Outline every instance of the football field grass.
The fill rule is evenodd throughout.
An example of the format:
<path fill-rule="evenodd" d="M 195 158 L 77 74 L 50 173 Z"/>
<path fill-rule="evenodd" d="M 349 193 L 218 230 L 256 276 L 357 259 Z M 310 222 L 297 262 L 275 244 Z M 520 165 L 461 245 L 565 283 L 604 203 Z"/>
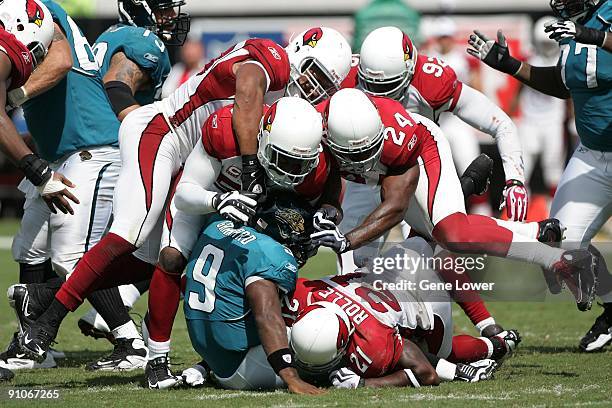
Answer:
<path fill-rule="evenodd" d="M 492 381 L 474 384 L 458 383 L 445 383 L 438 387 L 414 389 L 363 389 L 348 391 L 329 390 L 327 394 L 314 398 L 295 396 L 283 391 L 271 392 L 239 392 L 222 390 L 209 386 L 198 389 L 177 389 L 162 391 L 151 391 L 143 387 L 143 371 L 120 373 L 86 372 L 83 365 L 112 350 L 110 344 L 103 340 L 95 340 L 83 337 L 75 324 L 79 317 L 90 307 L 87 303 L 65 320 L 60 331 L 56 348 L 67 353 L 67 359 L 59 361 L 56 369 L 18 371 L 13 382 L 0 386 L 0 407 L 35 405 L 70 407 L 123 407 L 236 406 L 313 407 L 342 406 L 441 406 L 445 407 L 484 406 L 612 406 L 612 351 L 590 354 L 578 353 L 576 344 L 602 309 L 596 306 L 588 313 L 579 313 L 572 301 L 551 303 L 493 302 L 489 306 L 497 320 L 507 328 L 517 328 L 524 339 L 517 354 L 503 364 Z M 0 250 L 0 347 L 4 349 L 17 326 L 13 313 L 4 297 L 7 287 L 18 280 L 18 269 L 8 250 Z M 200 360 L 190 345 L 182 312 L 180 310 L 173 329 L 171 358 L 174 370 L 179 371 Z M 9 389 L 34 389 L 59 390 L 60 400 L 9 400 Z M 321 276 L 334 271 L 334 256 L 324 252 L 311 261 L 304 272 L 307 277 Z M 475 330 L 459 309 L 455 308 L 453 314 L 456 333 L 476 334 Z M 0 224 L 0 233 L 9 234 L 14 228 L 13 224 Z M 142 314 L 146 306 L 146 300 L 141 298 L 134 312 Z M 522 264 L 517 264 L 517 269 L 523 269 Z"/>

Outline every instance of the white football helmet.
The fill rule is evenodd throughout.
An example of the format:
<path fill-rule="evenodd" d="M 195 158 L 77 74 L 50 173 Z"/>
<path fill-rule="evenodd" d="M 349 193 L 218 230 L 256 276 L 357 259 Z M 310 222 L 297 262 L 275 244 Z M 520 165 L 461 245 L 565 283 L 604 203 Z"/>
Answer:
<path fill-rule="evenodd" d="M 322 150 L 321 144 L 322 132 L 322 118 L 315 108 L 306 101 L 295 97 L 283 97 L 273 104 L 265 113 L 260 123 L 258 158 L 271 181 L 283 188 L 290 188 L 301 183 L 312 170 L 319 164 L 319 154 Z"/>
<path fill-rule="evenodd" d="M 359 86 L 367 93 L 378 96 L 385 96 L 393 99 L 400 100 L 404 97 L 406 89 L 415 73 L 417 58 L 417 50 L 409 36 L 396 27 L 389 26 L 376 29 L 366 36 L 360 49 L 360 61 L 358 69 L 358 78 Z"/>
<path fill-rule="evenodd" d="M 344 310 L 334 303 L 322 301 L 311 304 L 299 313 L 292 327 L 289 341 L 290 347 L 294 353 L 298 367 L 312 374 L 328 374 L 340 364 L 354 330 L 351 322 Z"/>
<path fill-rule="evenodd" d="M 348 74 L 351 67 L 352 53 L 351 48 L 346 39 L 337 31 L 331 28 L 323 27 L 316 27 L 302 32 L 292 39 L 286 49 L 291 67 L 290 78 L 286 91 L 287 95 L 301 97 L 313 104 L 317 104 L 332 95 L 339 89 L 342 82 Z"/>
<path fill-rule="evenodd" d="M 347 88 L 339 91 L 329 100 L 329 104 L 324 113 L 324 141 L 336 159 L 341 170 L 356 173 L 363 173 L 372 169 L 378 161 L 382 151 L 384 139 L 384 127 L 377 108 L 363 91 L 352 88 Z"/>
<path fill-rule="evenodd" d="M 544 31 L 547 25 L 558 20 L 552 16 L 546 16 L 539 19 L 534 23 L 533 30 L 533 40 L 535 49 L 538 54 L 551 59 L 557 57 L 560 51 L 558 44 L 556 41 L 549 38 L 549 34 Z"/>
<path fill-rule="evenodd" d="M 47 7 L 39 0 L 5 0 L 0 3 L 0 23 L 6 31 L 12 34 L 22 43 L 28 48 L 33 59 L 34 66 L 38 65 L 44 58 L 47 52 L 49 46 L 53 38 L 54 30 L 53 18 Z"/>

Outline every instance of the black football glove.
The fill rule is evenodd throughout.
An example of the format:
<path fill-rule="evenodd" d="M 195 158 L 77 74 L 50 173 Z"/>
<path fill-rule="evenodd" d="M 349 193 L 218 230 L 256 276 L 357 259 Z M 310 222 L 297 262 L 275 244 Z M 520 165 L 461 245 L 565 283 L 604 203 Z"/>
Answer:
<path fill-rule="evenodd" d="M 256 155 L 244 155 L 242 158 L 242 172 L 241 177 L 242 191 L 259 195 L 265 195 L 265 181 L 266 177 L 264 168 L 261 165 Z"/>
<path fill-rule="evenodd" d="M 507 42 L 501 30 L 497 31 L 497 41 L 491 40 L 479 31 L 475 29 L 474 34 L 471 34 L 468 43 L 474 48 L 468 48 L 467 52 L 471 55 L 483 61 L 484 63 L 497 70 L 514 76 L 521 68 L 521 62 L 510 55 Z"/>
<path fill-rule="evenodd" d="M 336 253 L 341 254 L 349 250 L 350 248 L 350 241 L 341 233 L 337 227 L 332 228 L 334 229 L 328 229 L 316 232 L 310 235 L 312 245 L 316 247 L 322 246 L 327 247 L 333 249 Z"/>
<path fill-rule="evenodd" d="M 326 206 L 321 208 L 313 215 L 313 226 L 316 231 L 332 230 L 335 229 L 338 222 L 339 216 L 338 210 L 335 208 L 330 206 Z"/>
<path fill-rule="evenodd" d="M 585 27 L 571 21 L 557 21 L 545 27 L 545 32 L 550 33 L 548 38 L 559 42 L 564 39 L 572 39 L 579 43 L 595 45 L 601 47 L 603 46 L 606 36 L 606 32 Z"/>
<path fill-rule="evenodd" d="M 214 196 L 212 205 L 221 216 L 231 221 L 247 223 L 255 213 L 257 204 L 256 200 L 248 196 L 237 191 L 233 191 L 225 193 L 219 193 Z"/>

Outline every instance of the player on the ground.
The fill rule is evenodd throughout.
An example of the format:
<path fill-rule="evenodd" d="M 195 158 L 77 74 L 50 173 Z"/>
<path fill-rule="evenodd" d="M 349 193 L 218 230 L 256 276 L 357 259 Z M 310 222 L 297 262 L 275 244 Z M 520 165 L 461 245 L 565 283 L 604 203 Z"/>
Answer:
<path fill-rule="evenodd" d="M 590 307 L 596 286 L 594 257 L 586 250 L 563 250 L 550 247 L 531 238 L 513 232 L 499 225 L 497 221 L 489 217 L 466 214 L 463 196 L 453 162 L 445 157 L 450 157 L 450 149 L 439 128 L 429 120 L 417 114 L 409 114 L 399 102 L 387 98 L 367 96 L 357 89 L 343 89 L 319 107 L 323 114 L 326 127 L 324 142 L 336 158 L 345 178 L 370 186 L 370 192 L 359 199 L 364 200 L 369 207 L 365 220 L 353 219 L 349 227 L 347 220 L 351 215 L 346 210 L 341 230 L 331 223 L 326 224 L 312 236 L 313 243 L 333 248 L 339 254 L 362 247 L 382 236 L 403 220 L 421 235 L 438 243 L 453 252 L 482 253 L 534 263 L 553 272 L 567 283 L 575 297 L 579 309 L 585 310 Z M 532 223 L 537 233 L 538 223 Z M 371 257 L 378 254 L 364 254 Z"/>
<path fill-rule="evenodd" d="M 526 193 L 521 145 L 516 127 L 508 115 L 481 93 L 459 80 L 451 67 L 441 59 L 420 55 L 409 36 L 396 27 L 382 27 L 371 32 L 363 42 L 360 52 L 358 65 L 353 68 L 343 85 L 347 87 L 358 87 L 371 95 L 384 96 L 400 101 L 408 111 L 420 114 L 437 123 L 441 113 L 450 112 L 473 127 L 494 137 L 502 158 L 506 181 L 502 203 L 510 220 L 522 221 L 526 219 L 528 200 Z"/>
<path fill-rule="evenodd" d="M 194 348 L 203 359 L 219 385 L 224 388 L 250 390 L 255 389 L 272 389 L 287 386 L 290 392 L 315 395 L 323 392 L 299 378 L 288 343 L 286 329 L 281 313 L 280 295 L 292 292 L 296 284 L 298 269 L 308 258 L 302 251 L 310 230 L 313 212 L 305 202 L 296 200 L 294 196 L 276 200 L 268 196 L 268 201 L 257 215 L 258 230 L 226 220 L 218 215 L 208 215 L 209 220 L 195 247 L 187 268 L 184 309 L 190 338 Z"/>
<path fill-rule="evenodd" d="M 564 171 L 556 191 L 551 207 L 551 216 L 560 220 L 567 229 L 563 247 L 568 248 L 587 248 L 595 235 L 612 214 L 612 186 L 608 171 L 611 155 L 610 131 L 612 120 L 612 53 L 601 47 L 602 43 L 609 48 L 612 38 L 608 22 L 612 20 L 612 2 L 608 0 L 552 0 L 550 6 L 563 21 L 549 27 L 552 37 L 560 42 L 561 55 L 557 64 L 553 66 L 536 67 L 511 57 L 504 34 L 499 29 L 496 40 L 490 40 L 478 31 L 470 36 L 468 52 L 495 69 L 513 76 L 525 84 L 543 93 L 563 99 L 573 98 L 576 127 L 581 141 Z M 607 269 L 601 268 L 599 294 L 604 304 L 604 311 L 580 343 L 581 351 L 599 351 L 612 341 L 612 281 Z M 551 292 L 558 293 L 561 289 L 561 283 L 552 278 L 547 279 Z M 573 32 L 565 32 L 561 26 L 573 26 Z"/>
<path fill-rule="evenodd" d="M 114 203 L 114 219 L 108 234 L 82 258 L 70 280 L 63 284 L 54 302 L 22 338 L 22 350 L 39 360 L 43 358 L 62 320 L 69 310 L 74 310 L 96 286 L 126 282 L 125 270 L 131 270 L 128 282 L 139 281 L 148 276 L 146 264 L 131 254 L 144 243 L 161 219 L 171 184 L 188 155 L 201 138 L 201 129 L 208 116 L 218 108 L 233 102 L 234 110 L 232 122 L 238 141 L 243 162 L 242 189 L 255 193 L 263 192 L 263 172 L 256 163 L 257 136 L 263 107 L 263 97 L 269 91 L 288 91 L 314 103 L 336 92 L 350 67 L 350 46 L 337 31 L 327 28 L 314 28 L 302 33 L 285 50 L 270 40 L 251 39 L 236 45 L 208 64 L 202 72 L 192 78 L 166 99 L 141 108 L 127 116 L 121 125 L 122 169 L 117 185 Z M 177 279 L 174 275 L 166 274 L 164 270 L 176 270 L 175 266 L 160 262 L 156 285 L 164 290 L 174 291 Z M 236 202 L 225 200 L 224 205 Z"/>
<path fill-rule="evenodd" d="M 169 1 L 149 0 L 138 3 L 128 0 L 119 0 L 119 23 L 112 26 L 99 36 L 93 48 L 113 110 L 121 122 L 131 112 L 141 106 L 155 102 L 161 98 L 161 88 L 171 69 L 167 46 L 180 46 L 185 40 L 189 27 L 189 16 L 180 11 L 185 1 Z M 93 293 L 87 298 L 94 307 L 102 312 L 104 318 L 92 309 L 78 321 L 78 325 L 82 332 L 95 338 L 104 337 L 111 338 L 114 343 L 114 349 L 110 356 L 104 356 L 85 367 L 91 370 L 104 370 L 142 368 L 146 365 L 146 350 L 139 333 L 125 308 L 131 308 L 140 296 L 140 289 L 148 289 L 148 280 L 134 285 L 126 285 Z M 153 265 L 157 260 L 157 248 L 153 251 L 144 249 L 136 255 Z"/>
<path fill-rule="evenodd" d="M 151 350 L 149 358 L 152 365 L 160 359 L 166 359 L 170 349 L 170 335 L 180 297 L 179 277 L 201 230 L 204 216 L 209 213 L 215 211 L 235 222 L 247 222 L 253 214 L 251 198 L 239 194 L 235 190 L 239 184 L 242 170 L 240 152 L 232 125 L 234 106 L 230 104 L 211 115 L 204 125 L 201 141 L 189 156 L 168 211 L 161 246 L 162 259 L 177 259 L 181 262 L 166 263 L 175 269 L 165 269 L 165 273 L 176 277 L 176 286 L 161 289 L 153 283 L 150 288 L 148 317 L 145 321 Z M 331 154 L 322 151 L 321 143 L 322 131 L 322 117 L 305 99 L 286 97 L 278 100 L 266 110 L 260 125 L 258 154 L 267 176 L 266 189 L 291 191 L 295 193 L 296 199 L 307 201 L 316 206 L 339 208 L 341 185 L 339 173 L 331 173 Z M 163 373 L 150 369 L 147 373 L 150 384 L 163 383 L 155 378 Z M 171 386 L 171 377 L 163 382 L 164 387 Z"/>

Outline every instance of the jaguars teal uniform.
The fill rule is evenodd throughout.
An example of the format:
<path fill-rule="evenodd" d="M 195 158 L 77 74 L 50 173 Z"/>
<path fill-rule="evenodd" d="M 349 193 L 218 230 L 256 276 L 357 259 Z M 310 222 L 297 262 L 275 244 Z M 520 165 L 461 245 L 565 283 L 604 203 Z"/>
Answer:
<path fill-rule="evenodd" d="M 42 2 L 49 8 L 54 20 L 63 30 L 70 45 L 73 62 L 72 68 L 65 78 L 49 91 L 24 103 L 24 115 L 29 129 L 36 143 L 40 156 L 51 162 L 55 161 L 71 153 L 87 147 L 110 145 L 118 147 L 118 138 L 119 122 L 112 110 L 104 88 L 98 65 L 87 41 L 76 24 L 56 2 L 48 0 Z"/>
<path fill-rule="evenodd" d="M 146 29 L 122 24 L 118 24 L 111 27 L 99 36 L 94 46 L 94 54 L 100 65 L 100 71 L 103 78 L 109 68 L 111 60 L 116 53 L 121 52 L 129 59 L 147 72 L 151 79 L 153 86 L 145 91 L 138 91 L 135 96 L 140 105 L 147 105 L 161 98 L 162 86 L 171 69 L 169 55 L 165 45 L 154 33 Z"/>
<path fill-rule="evenodd" d="M 233 228 L 233 223 L 223 219 L 216 214 L 211 216 L 192 252 L 192 256 L 187 266 L 184 308 L 189 333 L 193 347 L 209 365 L 216 375 L 223 378 L 230 377 L 236 370 L 250 348 L 260 345 L 257 328 L 246 297 L 245 287 L 255 280 L 264 279 L 274 282 L 282 292 L 289 293 L 295 289 L 298 267 L 290 251 L 271 238 L 248 227 Z"/>
<path fill-rule="evenodd" d="M 595 150 L 608 152 L 612 151 L 612 53 L 594 45 L 587 45 L 579 44 L 572 40 L 567 39 L 560 42 L 562 52 L 559 62 L 562 68 L 562 75 L 565 85 L 569 90 L 574 102 L 576 127 L 582 143 L 586 147 Z M 589 28 L 612 33 L 612 3 L 608 0 L 597 9 L 583 25 Z"/>

